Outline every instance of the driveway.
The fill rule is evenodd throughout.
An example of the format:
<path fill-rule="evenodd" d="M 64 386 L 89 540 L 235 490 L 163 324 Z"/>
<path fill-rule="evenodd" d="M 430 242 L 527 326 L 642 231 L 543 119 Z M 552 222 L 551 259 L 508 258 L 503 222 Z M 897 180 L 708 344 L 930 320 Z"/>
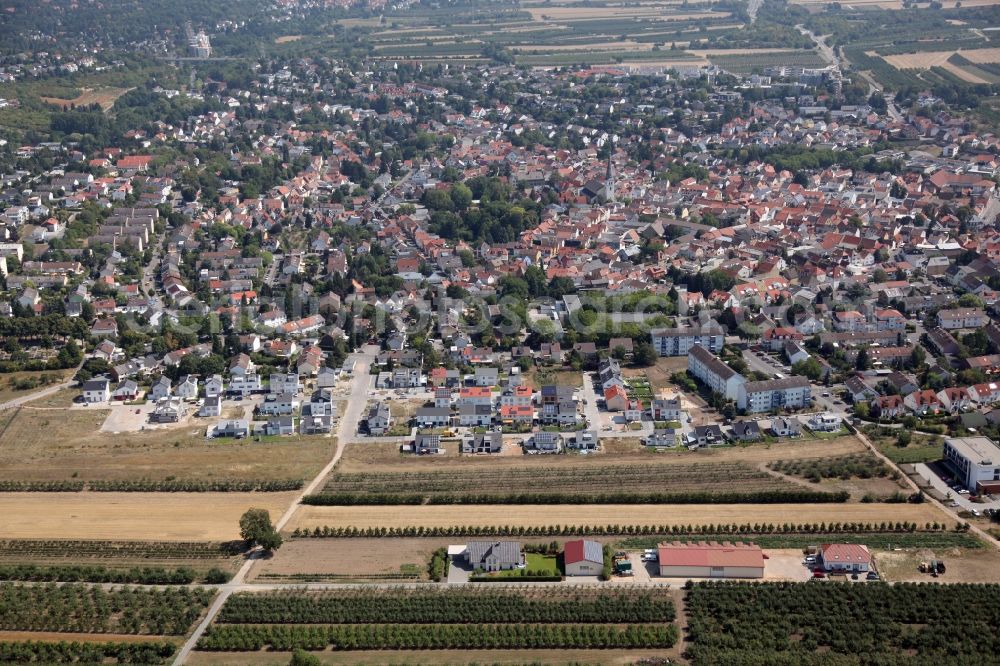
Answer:
<path fill-rule="evenodd" d="M 957 510 L 976 511 L 982 512 L 988 509 L 1000 509 L 1000 501 L 976 503 L 969 500 L 969 496 L 954 490 L 932 469 L 926 463 L 918 463 L 913 466 L 918 474 L 928 480 L 933 488 L 946 498 L 945 504 L 952 502 L 958 503 L 958 507 L 952 507 Z"/>
<path fill-rule="evenodd" d="M 449 564 L 447 579 L 447 584 L 464 584 L 468 583 L 472 570 L 466 562 L 459 558 L 457 559 L 453 557 Z"/>

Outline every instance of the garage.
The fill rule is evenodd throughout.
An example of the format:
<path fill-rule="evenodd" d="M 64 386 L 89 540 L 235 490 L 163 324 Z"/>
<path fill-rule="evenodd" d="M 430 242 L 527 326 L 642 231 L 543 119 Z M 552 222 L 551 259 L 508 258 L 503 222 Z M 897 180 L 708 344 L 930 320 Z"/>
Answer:
<path fill-rule="evenodd" d="M 753 543 L 707 542 L 699 542 L 691 543 L 674 542 L 660 544 L 658 548 L 660 576 L 675 578 L 722 578 L 743 579 L 764 578 L 764 557 L 761 548 Z"/>

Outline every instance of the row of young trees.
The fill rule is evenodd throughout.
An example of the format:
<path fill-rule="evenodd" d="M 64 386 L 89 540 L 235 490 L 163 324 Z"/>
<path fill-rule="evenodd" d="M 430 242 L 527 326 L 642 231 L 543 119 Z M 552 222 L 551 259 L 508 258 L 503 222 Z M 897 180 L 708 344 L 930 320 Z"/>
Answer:
<path fill-rule="evenodd" d="M 3 582 L 0 586 L 0 630 L 169 635 L 183 635 L 206 608 L 214 595 L 214 590 L 191 588 L 148 589 L 127 587 L 109 590 L 93 585 L 21 585 Z"/>
<path fill-rule="evenodd" d="M 302 504 L 322 506 L 381 505 L 418 505 L 422 504 L 443 505 L 465 504 L 477 505 L 518 504 L 729 504 L 844 503 L 851 497 L 847 491 L 829 492 L 796 489 L 792 490 L 770 490 L 751 492 L 681 492 L 677 493 L 661 492 L 642 493 L 630 492 L 613 492 L 592 494 L 570 493 L 479 493 L 435 495 L 379 493 L 365 494 L 343 493 L 326 493 L 307 495 L 302 499 Z"/>
<path fill-rule="evenodd" d="M 103 566 L 14 564 L 0 566 L 0 580 L 7 581 L 109 583 L 156 585 L 186 585 L 198 581 L 210 584 L 226 583 L 232 575 L 218 568 L 213 568 L 200 575 L 191 567 L 182 567 L 171 569 L 160 567 L 135 567 L 127 569 L 116 569 Z"/>
<path fill-rule="evenodd" d="M 549 588 L 543 592 L 529 595 L 516 590 L 402 590 L 392 593 L 376 590 L 311 592 L 307 591 L 295 592 L 284 591 L 266 594 L 235 594 L 228 599 L 216 622 L 227 624 L 381 624 L 387 623 L 412 624 L 426 623 L 430 618 L 442 624 L 597 623 L 656 623 L 674 621 L 675 609 L 669 594 L 662 590 L 637 590 L 600 592 L 571 592 Z"/>
<path fill-rule="evenodd" d="M 854 585 L 848 582 L 817 585 L 797 583 L 762 584 L 750 583 L 701 583 L 692 585 L 686 597 L 690 645 L 687 654 L 695 664 L 737 663 L 788 663 L 789 658 L 803 664 L 851 663 L 878 664 L 993 664 L 1000 645 L 1000 585 L 944 585 L 920 583 Z M 844 656 L 818 659 L 819 654 Z"/>
<path fill-rule="evenodd" d="M 69 480 L 47 481 L 28 481 L 4 480 L 0 481 L 0 491 L 7 492 L 79 492 L 85 490 L 96 492 L 281 492 L 300 489 L 304 482 L 300 479 L 274 480 L 268 479 L 180 479 L 162 480 L 142 479 L 140 480 L 103 480 L 91 481 Z"/>
<path fill-rule="evenodd" d="M 61 641 L 49 642 L 27 641 L 25 642 L 0 642 L 0 663 L 7 664 L 132 664 L 153 665 L 167 663 L 176 650 L 174 644 L 167 642 L 91 642 Z"/>
<path fill-rule="evenodd" d="M 258 651 L 266 647 L 280 651 L 290 651 L 296 649 L 321 650 L 331 646 L 336 650 L 420 649 L 425 650 L 517 649 L 613 649 L 670 648 L 677 642 L 678 632 L 674 624 L 617 626 L 598 624 L 514 624 L 496 625 L 474 624 L 452 625 L 440 624 L 412 625 L 369 625 L 214 625 L 198 642 L 198 649 L 213 651 Z"/>
<path fill-rule="evenodd" d="M 481 536 L 523 536 L 527 537 L 550 536 L 654 535 L 721 535 L 874 533 L 914 533 L 920 528 L 915 522 L 890 522 L 872 523 L 850 522 L 815 523 L 765 523 L 682 525 L 591 525 L 573 526 L 569 525 L 529 526 L 470 526 L 381 528 L 335 527 L 295 528 L 292 538 L 347 538 L 366 537 L 371 538 Z M 928 531 L 944 530 L 946 526 L 928 522 L 923 528 Z M 965 531 L 969 525 L 959 524 L 955 529 Z"/>

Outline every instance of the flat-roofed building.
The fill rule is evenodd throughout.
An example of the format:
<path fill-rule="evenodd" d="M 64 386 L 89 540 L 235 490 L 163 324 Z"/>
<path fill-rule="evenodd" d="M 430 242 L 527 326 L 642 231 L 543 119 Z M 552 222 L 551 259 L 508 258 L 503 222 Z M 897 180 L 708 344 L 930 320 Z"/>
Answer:
<path fill-rule="evenodd" d="M 1000 447 L 987 437 L 967 437 L 963 438 L 946 438 L 943 449 L 944 457 L 955 470 L 965 486 L 971 491 L 983 493 L 991 493 L 1000 491 Z"/>
<path fill-rule="evenodd" d="M 688 353 L 688 369 L 691 374 L 703 382 L 714 392 L 721 393 L 726 399 L 737 400 L 739 393 L 739 387 L 746 382 L 745 378 L 727 365 L 710 351 L 700 346 L 695 345 Z"/>

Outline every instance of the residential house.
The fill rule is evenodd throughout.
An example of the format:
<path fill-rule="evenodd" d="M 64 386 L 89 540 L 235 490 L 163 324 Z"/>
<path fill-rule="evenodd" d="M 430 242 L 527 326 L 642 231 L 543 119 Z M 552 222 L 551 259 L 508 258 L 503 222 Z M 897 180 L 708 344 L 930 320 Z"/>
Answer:
<path fill-rule="evenodd" d="M 190 375 L 185 375 L 179 379 L 179 382 L 174 391 L 175 395 L 180 398 L 186 400 L 194 400 L 198 398 L 199 392 L 199 387 L 197 377 Z"/>
<path fill-rule="evenodd" d="M 829 413 L 815 413 L 810 416 L 807 422 L 808 428 L 813 431 L 824 432 L 835 432 L 841 429 L 842 425 L 842 417 L 838 415 Z"/>
<path fill-rule="evenodd" d="M 137 399 L 139 394 L 139 388 L 137 383 L 130 379 L 125 379 L 118 384 L 111 395 L 111 400 L 129 401 L 133 401 Z"/>
<path fill-rule="evenodd" d="M 621 385 L 614 385 L 604 391 L 605 406 L 608 411 L 624 411 L 629 405 L 629 400 L 627 392 Z"/>
<path fill-rule="evenodd" d="M 687 434 L 686 441 L 686 445 L 690 448 L 695 448 L 709 446 L 716 446 L 724 444 L 726 440 L 720 427 L 714 423 L 710 425 L 697 426 Z"/>
<path fill-rule="evenodd" d="M 931 389 L 925 390 L 917 390 L 905 396 L 903 400 L 904 407 L 915 414 L 922 415 L 935 414 L 942 410 L 943 406 L 940 401 L 936 392 Z"/>
<path fill-rule="evenodd" d="M 681 445 L 683 436 L 680 429 L 670 428 L 656 428 L 651 435 L 643 439 L 643 445 L 658 448 L 673 448 Z"/>
<path fill-rule="evenodd" d="M 680 397 L 676 397 L 671 399 L 665 399 L 661 398 L 652 400 L 650 406 L 650 416 L 653 421 L 682 422 L 686 419 L 686 415 L 682 408 Z"/>
<path fill-rule="evenodd" d="M 289 416 L 279 416 L 268 419 L 263 428 L 264 434 L 268 436 L 286 436 L 293 435 L 295 431 L 293 417 Z"/>
<path fill-rule="evenodd" d="M 391 426 L 392 420 L 390 410 L 388 404 L 382 403 L 378 403 L 371 406 L 368 411 L 366 418 L 366 423 L 369 434 L 373 436 L 381 436 L 385 434 Z"/>
<path fill-rule="evenodd" d="M 250 432 L 250 425 L 248 421 L 244 420 L 227 420 L 216 424 L 208 431 L 208 438 L 229 437 L 237 439 L 249 438 Z"/>
<path fill-rule="evenodd" d="M 956 308 L 952 309 L 943 309 L 938 311 L 937 316 L 938 325 L 943 329 L 947 331 L 963 329 L 979 328 L 986 325 L 989 321 L 989 318 L 984 310 L 980 308 Z"/>
<path fill-rule="evenodd" d="M 521 543 L 516 541 L 472 541 L 467 543 L 465 551 L 465 558 L 469 565 L 475 569 L 491 572 L 525 567 L 525 555 Z"/>
<path fill-rule="evenodd" d="M 464 427 L 482 427 L 491 425 L 493 418 L 493 410 L 491 406 L 480 404 L 464 404 L 459 407 L 458 424 Z"/>
<path fill-rule="evenodd" d="M 575 436 L 566 441 L 567 448 L 575 449 L 584 451 L 595 450 L 599 449 L 599 442 L 597 432 L 590 430 L 578 432 Z"/>
<path fill-rule="evenodd" d="M 204 386 L 205 390 L 205 397 L 212 397 L 221 396 L 224 392 L 224 385 L 223 378 L 219 375 L 216 374 L 209 377 L 206 381 Z"/>
<path fill-rule="evenodd" d="M 152 385 L 147 395 L 147 399 L 151 401 L 156 402 L 172 395 L 173 389 L 170 379 L 166 376 L 160 376 Z"/>
<path fill-rule="evenodd" d="M 419 455 L 432 454 L 437 454 L 444 451 L 441 445 L 441 439 L 440 435 L 434 434 L 418 434 L 415 439 L 413 445 L 413 451 Z"/>
<path fill-rule="evenodd" d="M 879 397 L 872 401 L 872 412 L 880 419 L 893 419 L 898 417 L 904 413 L 906 409 L 903 397 L 898 395 L 888 395 Z"/>
<path fill-rule="evenodd" d="M 757 421 L 738 421 L 733 424 L 731 429 L 735 440 L 741 442 L 753 442 L 760 441 L 763 436 Z"/>
<path fill-rule="evenodd" d="M 216 395 L 212 396 L 207 396 L 199 410 L 198 415 L 202 417 L 217 417 L 221 416 L 222 406 L 222 399 L 220 395 Z"/>
<path fill-rule="evenodd" d="M 474 380 L 475 387 L 491 387 L 496 386 L 499 382 L 499 369 L 492 367 L 478 367 L 475 369 Z"/>
<path fill-rule="evenodd" d="M 450 425 L 451 419 L 451 412 L 449 408 L 423 407 L 417 410 L 415 417 L 417 426 L 423 428 L 443 427 Z"/>
<path fill-rule="evenodd" d="M 82 386 L 82 394 L 84 403 L 100 403 L 107 402 L 111 399 L 110 382 L 109 378 L 99 377 L 85 381 Z"/>
<path fill-rule="evenodd" d="M 499 431 L 490 431 L 490 432 L 479 434 L 474 434 L 464 439 L 462 445 L 462 453 L 473 454 L 490 454 L 499 453 L 502 449 L 502 433 Z"/>
<path fill-rule="evenodd" d="M 774 436 L 781 437 L 786 437 L 793 438 L 801 435 L 801 427 L 798 420 L 790 417 L 775 417 L 771 422 L 770 430 Z"/>
<path fill-rule="evenodd" d="M 283 393 L 268 393 L 265 397 L 264 401 L 258 406 L 257 410 L 258 414 L 275 416 L 286 415 L 292 415 L 298 410 L 299 404 L 298 398 L 292 393 L 287 392 Z"/>
<path fill-rule="evenodd" d="M 563 447 L 564 440 L 563 436 L 559 433 L 544 431 L 540 431 L 535 433 L 532 439 L 532 446 L 536 451 L 548 453 L 557 453 L 561 451 Z"/>
<path fill-rule="evenodd" d="M 165 397 L 158 400 L 155 407 L 149 416 L 150 421 L 154 423 L 174 423 L 178 422 L 184 417 L 186 410 L 183 400 L 179 397 Z"/>

